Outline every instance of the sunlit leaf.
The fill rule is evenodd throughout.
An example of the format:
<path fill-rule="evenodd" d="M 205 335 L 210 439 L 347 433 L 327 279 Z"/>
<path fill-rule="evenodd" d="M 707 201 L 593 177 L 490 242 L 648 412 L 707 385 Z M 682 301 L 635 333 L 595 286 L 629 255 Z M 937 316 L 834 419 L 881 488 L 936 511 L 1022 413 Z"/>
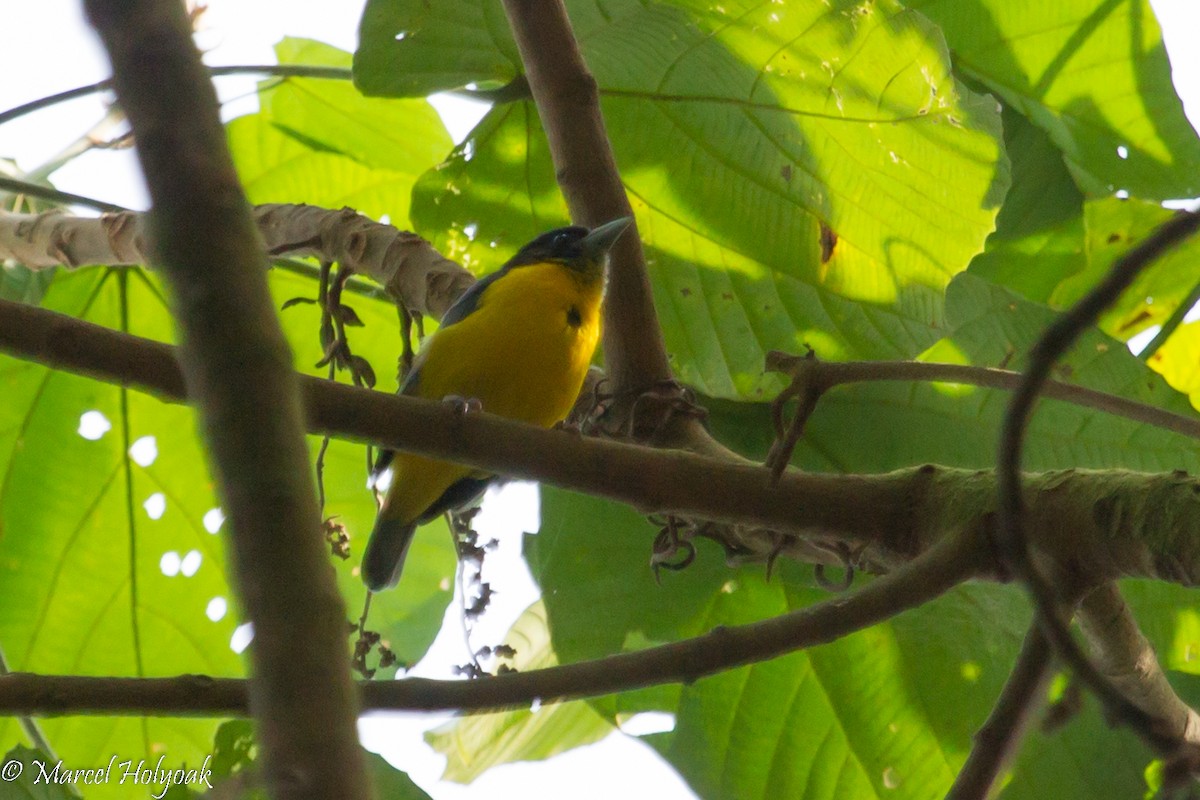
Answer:
<path fill-rule="evenodd" d="M 1185 116 L 1171 80 L 1171 69 L 1156 20 L 1148 0 L 1060 0 L 1051 4 L 1027 0 L 915 0 L 907 4 L 940 25 L 953 52 L 956 66 L 981 81 L 1048 134 L 1063 154 L 1085 193 L 1106 196 L 1120 190 L 1151 201 L 1200 195 L 1200 140 Z"/>
<path fill-rule="evenodd" d="M 600 14 L 584 3 L 571 5 L 580 41 L 600 85 L 606 123 L 647 251 L 656 303 L 672 365 L 680 378 L 717 397 L 761 398 L 779 387 L 760 371 L 766 351 L 811 345 L 826 357 L 911 357 L 937 340 L 942 322 L 940 290 L 982 247 L 1009 181 L 995 102 L 954 81 L 940 35 L 924 19 L 889 3 L 865 6 L 796 3 L 785 7 L 689 4 L 648 6 L 625 1 Z M 440 245 L 489 271 L 538 230 L 566 219 L 540 128 L 529 103 L 498 105 L 448 163 L 424 176 L 415 191 L 415 222 Z M 426 52 L 452 18 L 402 0 L 389 0 L 414 15 L 410 35 L 395 45 Z M 366 74 L 359 81 L 371 91 L 395 91 L 393 83 L 374 85 Z M 438 48 L 440 62 L 457 61 L 453 48 Z M 430 81 L 440 80 L 437 63 L 425 67 Z M 366 36 L 360 54 L 374 46 Z"/>
<path fill-rule="evenodd" d="M 551 705 L 534 711 L 529 709 L 471 716 L 452 721 L 428 733 L 425 739 L 448 760 L 442 779 L 468 784 L 492 766 L 519 761 L 539 761 L 570 749 L 598 741 L 613 732 L 613 726 L 583 701 Z M 516 657 L 501 662 L 522 672 L 558 664 L 551 646 L 543 606 L 539 601 L 526 610 L 504 637 L 504 643 L 516 649 Z"/>

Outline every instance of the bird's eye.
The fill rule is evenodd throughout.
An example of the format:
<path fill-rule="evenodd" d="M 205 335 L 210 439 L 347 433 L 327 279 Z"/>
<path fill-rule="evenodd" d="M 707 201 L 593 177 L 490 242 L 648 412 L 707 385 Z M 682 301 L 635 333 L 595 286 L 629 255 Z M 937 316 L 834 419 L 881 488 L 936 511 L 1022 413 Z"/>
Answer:
<path fill-rule="evenodd" d="M 553 238 L 552 245 L 555 247 L 559 247 L 568 245 L 570 236 L 566 233 L 559 233 Z"/>

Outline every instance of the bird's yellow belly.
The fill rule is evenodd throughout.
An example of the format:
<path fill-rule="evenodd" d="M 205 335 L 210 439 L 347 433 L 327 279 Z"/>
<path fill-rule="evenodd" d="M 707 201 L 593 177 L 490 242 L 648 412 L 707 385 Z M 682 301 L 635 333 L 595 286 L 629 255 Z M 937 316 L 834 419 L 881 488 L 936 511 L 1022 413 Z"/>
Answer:
<path fill-rule="evenodd" d="M 547 428 L 565 418 L 578 396 L 600 334 L 599 313 L 603 290 L 602 281 L 582 282 L 563 266 L 548 264 L 522 267 L 489 287 L 476 310 L 459 322 L 438 332 L 425 344 L 415 395 L 436 400 L 452 395 L 479 400 L 484 411 Z M 416 519 L 455 482 L 473 473 L 469 468 L 409 454 L 398 454 L 394 464 L 394 479 L 406 489 L 395 497 L 396 507 L 389 510 L 401 519 Z"/>
<path fill-rule="evenodd" d="M 418 395 L 437 399 L 451 394 L 480 400 L 484 411 L 548 428 L 565 417 L 577 397 L 598 340 L 601 287 L 581 285 L 562 266 L 538 265 L 521 268 L 489 288 L 479 307 L 465 319 L 435 335 L 429 343 L 431 349 L 421 368 Z"/>

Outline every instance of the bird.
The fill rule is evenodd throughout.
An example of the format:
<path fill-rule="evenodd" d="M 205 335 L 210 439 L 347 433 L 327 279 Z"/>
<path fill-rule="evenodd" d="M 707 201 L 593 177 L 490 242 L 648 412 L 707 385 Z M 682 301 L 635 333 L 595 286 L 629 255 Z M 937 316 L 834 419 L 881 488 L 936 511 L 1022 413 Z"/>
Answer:
<path fill-rule="evenodd" d="M 397 392 L 403 395 L 462 403 L 505 417 L 549 429 L 567 416 L 579 394 L 599 338 L 608 252 L 633 221 L 624 216 L 590 230 L 576 225 L 546 232 L 526 244 L 498 270 L 477 281 L 444 313 L 437 331 L 426 340 Z M 369 591 L 378 592 L 396 585 L 416 529 L 448 511 L 457 511 L 475 504 L 496 476 L 446 461 L 395 451 L 384 451 L 372 469 L 376 478 L 390 465 L 393 472 L 362 559 L 361 575 Z"/>

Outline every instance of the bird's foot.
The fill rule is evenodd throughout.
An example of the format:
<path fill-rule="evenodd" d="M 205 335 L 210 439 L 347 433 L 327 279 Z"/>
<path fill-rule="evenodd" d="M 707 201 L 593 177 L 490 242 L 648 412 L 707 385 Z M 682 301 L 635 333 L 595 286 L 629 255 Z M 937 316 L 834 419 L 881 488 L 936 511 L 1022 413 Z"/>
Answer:
<path fill-rule="evenodd" d="M 446 395 L 441 401 L 454 409 L 456 413 L 463 414 L 482 412 L 483 408 L 481 401 L 477 398 L 465 398 L 459 395 Z"/>

